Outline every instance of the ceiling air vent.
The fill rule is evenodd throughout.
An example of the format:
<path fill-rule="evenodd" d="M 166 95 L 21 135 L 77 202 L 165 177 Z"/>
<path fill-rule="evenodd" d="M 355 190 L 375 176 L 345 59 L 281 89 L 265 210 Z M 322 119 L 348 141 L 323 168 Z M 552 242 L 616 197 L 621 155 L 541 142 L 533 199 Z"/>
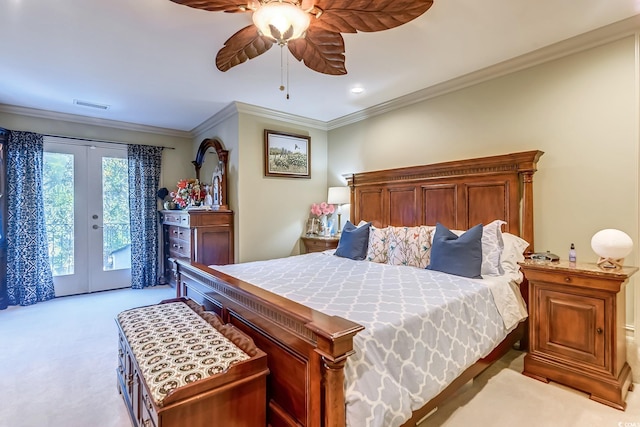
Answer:
<path fill-rule="evenodd" d="M 107 110 L 110 106 L 109 105 L 99 104 L 91 102 L 75 99 L 74 98 L 73 103 L 80 106 L 86 107 L 103 110 Z"/>

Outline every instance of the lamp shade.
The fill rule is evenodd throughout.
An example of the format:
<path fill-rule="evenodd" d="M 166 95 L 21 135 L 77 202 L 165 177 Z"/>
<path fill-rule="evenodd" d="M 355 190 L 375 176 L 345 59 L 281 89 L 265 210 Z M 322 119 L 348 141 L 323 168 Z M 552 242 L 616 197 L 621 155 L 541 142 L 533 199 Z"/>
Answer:
<path fill-rule="evenodd" d="M 620 230 L 614 229 L 604 229 L 594 234 L 591 240 L 591 247 L 596 254 L 602 258 L 612 259 L 615 260 L 622 259 L 631 253 L 633 246 L 633 242 L 630 236 Z"/>
<path fill-rule="evenodd" d="M 293 1 L 265 1 L 261 3 L 253 2 L 258 4 L 258 8 L 254 11 L 252 19 L 254 23 L 262 35 L 269 37 L 275 40 L 281 45 L 285 45 L 289 40 L 299 38 L 305 33 L 310 24 L 310 15 L 304 11 Z"/>
<path fill-rule="evenodd" d="M 327 203 L 330 204 L 341 205 L 350 203 L 350 191 L 349 187 L 329 187 L 328 192 L 328 198 Z"/>

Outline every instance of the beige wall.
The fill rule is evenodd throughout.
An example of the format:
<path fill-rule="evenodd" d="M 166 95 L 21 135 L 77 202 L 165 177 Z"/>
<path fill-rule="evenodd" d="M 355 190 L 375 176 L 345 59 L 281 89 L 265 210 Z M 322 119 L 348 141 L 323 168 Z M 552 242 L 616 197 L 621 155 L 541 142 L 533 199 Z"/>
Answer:
<path fill-rule="evenodd" d="M 544 150 L 535 179 L 535 242 L 537 250 L 549 250 L 566 258 L 570 243 L 576 243 L 579 261 L 595 261 L 597 257 L 590 248 L 590 237 L 601 228 L 618 228 L 629 234 L 638 245 L 638 125 L 634 38 L 629 38 L 432 99 L 389 113 L 330 131 L 328 158 L 330 183 L 344 173 L 397 167 L 536 149 Z M 626 263 L 638 264 L 637 250 Z"/>
<path fill-rule="evenodd" d="M 200 133 L 194 140 L 194 156 L 201 141 L 205 138 L 218 137 L 229 152 L 229 203 L 235 214 L 235 252 L 236 262 L 244 262 L 289 256 L 300 253 L 300 240 L 312 202 L 327 201 L 327 132 L 302 125 L 244 112 L 237 112 L 228 116 L 215 125 Z M 264 129 L 287 132 L 311 137 L 311 179 L 293 178 L 268 178 L 264 176 Z"/>
<path fill-rule="evenodd" d="M 0 126 L 10 130 L 25 131 L 60 136 L 120 142 L 147 145 L 156 145 L 176 148 L 163 150 L 162 171 L 158 188 L 165 187 L 170 191 L 174 190 L 178 180 L 185 177 L 195 176 L 191 162 L 191 139 L 146 132 L 141 132 L 87 124 L 76 123 L 68 121 L 39 118 L 0 112 Z"/>
<path fill-rule="evenodd" d="M 327 132 L 247 114 L 240 114 L 240 162 L 241 174 L 239 186 L 241 229 L 238 242 L 240 246 L 240 261 L 247 261 L 289 256 L 300 253 L 300 237 L 303 233 L 311 203 L 327 201 Z M 311 179 L 264 177 L 264 133 L 265 129 L 287 132 L 311 137 Z"/>

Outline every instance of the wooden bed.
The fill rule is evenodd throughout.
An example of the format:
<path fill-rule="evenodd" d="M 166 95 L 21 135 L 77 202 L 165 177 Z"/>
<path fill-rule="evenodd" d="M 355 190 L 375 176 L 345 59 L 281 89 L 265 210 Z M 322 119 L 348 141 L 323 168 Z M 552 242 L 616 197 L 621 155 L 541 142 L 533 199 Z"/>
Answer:
<path fill-rule="evenodd" d="M 201 303 L 221 316 L 224 322 L 233 324 L 252 338 L 257 346 L 267 353 L 270 373 L 268 380 L 268 422 L 270 426 L 339 427 L 345 426 L 344 367 L 347 359 L 353 352 L 353 336 L 363 329 L 361 325 L 336 316 L 329 316 L 202 265 L 184 260 L 175 260 L 175 270 L 178 296 L 187 296 Z M 438 221 L 451 229 L 467 229 L 476 224 L 501 219 L 507 222 L 504 230 L 522 237 L 530 243 L 529 251 L 533 250 L 533 178 L 541 150 L 404 168 L 352 174 L 346 177 L 351 190 L 351 221 L 356 224 L 361 220 L 371 221 L 375 226 L 400 225 L 433 225 Z M 470 367 L 447 388 L 416 412 L 403 426 L 412 426 L 469 380 L 476 376 L 518 342 L 525 346 L 527 322 L 523 322 L 488 356 Z M 527 300 L 526 282 L 521 285 L 522 296 Z"/>

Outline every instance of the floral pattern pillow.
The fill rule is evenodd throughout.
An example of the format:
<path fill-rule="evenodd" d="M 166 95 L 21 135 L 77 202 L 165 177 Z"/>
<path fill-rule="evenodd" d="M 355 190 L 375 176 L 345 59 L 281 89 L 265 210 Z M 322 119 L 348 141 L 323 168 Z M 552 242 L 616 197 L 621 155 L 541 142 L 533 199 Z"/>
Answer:
<path fill-rule="evenodd" d="M 387 263 L 388 259 L 388 242 L 387 244 L 388 227 L 381 228 L 370 226 L 369 239 L 366 260 L 381 263 Z"/>
<path fill-rule="evenodd" d="M 435 227 L 429 226 L 403 227 L 394 227 L 390 226 L 388 233 L 388 259 L 387 263 L 391 265 L 403 265 L 412 266 L 420 268 L 426 268 L 429 263 L 430 258 L 432 235 Z"/>

